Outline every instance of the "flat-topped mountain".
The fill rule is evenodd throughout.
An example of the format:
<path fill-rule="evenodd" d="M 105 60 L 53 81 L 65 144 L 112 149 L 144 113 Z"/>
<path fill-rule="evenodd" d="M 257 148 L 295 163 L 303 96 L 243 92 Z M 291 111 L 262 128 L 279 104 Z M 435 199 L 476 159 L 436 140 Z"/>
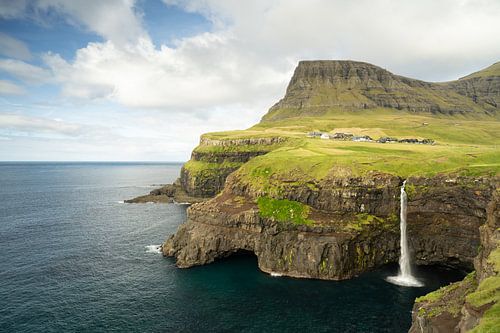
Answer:
<path fill-rule="evenodd" d="M 273 121 L 293 117 L 323 115 L 331 109 L 352 110 L 380 108 L 389 108 L 420 113 L 443 114 L 493 114 L 497 112 L 500 104 L 500 65 L 497 63 L 485 69 L 458 80 L 444 83 L 431 83 L 396 75 L 380 67 L 364 62 L 351 61 L 324 60 L 320 61 L 301 61 L 297 67 L 287 89 L 285 97 L 275 104 L 263 118 L 263 121 Z"/>

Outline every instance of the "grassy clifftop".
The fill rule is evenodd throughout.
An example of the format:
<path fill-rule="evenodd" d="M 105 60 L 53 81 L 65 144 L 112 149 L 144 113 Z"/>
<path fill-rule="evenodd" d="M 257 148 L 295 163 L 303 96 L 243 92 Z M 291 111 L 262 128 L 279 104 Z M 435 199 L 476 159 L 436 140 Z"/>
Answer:
<path fill-rule="evenodd" d="M 492 65 L 484 69 L 477 72 L 475 72 L 469 75 L 462 78 L 461 79 L 461 80 L 475 78 L 483 78 L 487 77 L 500 76 L 500 62 L 497 62 Z"/>
<path fill-rule="evenodd" d="M 500 123 L 496 117 L 486 116 L 475 118 L 463 116 L 436 116 L 417 114 L 386 109 L 362 110 L 354 113 L 335 110 L 330 110 L 327 115 L 319 117 L 297 117 L 275 122 L 263 122 L 245 131 L 239 131 L 208 134 L 207 137 L 225 140 L 237 138 L 266 137 L 285 137 L 287 141 L 269 153 L 255 158 L 244 164 L 240 173 L 249 176 L 255 174 L 255 170 L 268 170 L 268 174 L 287 174 L 292 170 L 303 177 L 314 179 L 323 178 L 330 172 L 340 169 L 355 175 L 373 171 L 385 172 L 404 177 L 411 175 L 432 175 L 437 173 L 496 174 L 500 172 Z M 342 132 L 371 136 L 375 140 L 381 137 L 412 138 L 423 139 L 428 138 L 436 141 L 435 145 L 340 141 L 309 138 L 305 135 L 312 130 L 331 133 Z"/>
<path fill-rule="evenodd" d="M 185 165 L 192 173 L 202 175 L 204 164 L 212 171 L 227 164 L 236 162 L 232 169 L 239 168 L 239 177 L 252 187 L 263 188 L 273 179 L 294 179 L 299 182 L 314 182 L 329 176 L 361 176 L 370 172 L 382 172 L 402 177 L 415 176 L 428 176 L 440 173 L 450 173 L 468 175 L 498 175 L 500 171 L 500 116 L 496 102 L 500 95 L 500 80 L 498 63 L 486 69 L 459 80 L 440 84 L 428 83 L 398 76 L 370 64 L 351 62 L 320 61 L 316 62 L 301 62 L 292 78 L 285 97 L 270 110 L 260 123 L 246 130 L 210 133 L 203 135 L 201 144 L 193 152 L 194 161 Z M 356 142 L 306 137 L 308 133 L 313 131 L 331 134 L 338 133 L 350 133 L 356 136 L 369 136 L 375 140 L 385 136 L 400 139 L 430 139 L 436 142 L 432 145 L 401 143 Z M 238 155 L 247 157 L 239 160 L 233 160 Z"/>

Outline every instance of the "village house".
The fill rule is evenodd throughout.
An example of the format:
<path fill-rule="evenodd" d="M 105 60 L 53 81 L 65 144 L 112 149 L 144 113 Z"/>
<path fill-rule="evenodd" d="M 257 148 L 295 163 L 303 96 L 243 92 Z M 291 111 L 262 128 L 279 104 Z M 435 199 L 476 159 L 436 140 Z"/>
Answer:
<path fill-rule="evenodd" d="M 352 139 L 352 141 L 359 142 L 370 142 L 374 140 L 369 136 L 353 136 Z"/>

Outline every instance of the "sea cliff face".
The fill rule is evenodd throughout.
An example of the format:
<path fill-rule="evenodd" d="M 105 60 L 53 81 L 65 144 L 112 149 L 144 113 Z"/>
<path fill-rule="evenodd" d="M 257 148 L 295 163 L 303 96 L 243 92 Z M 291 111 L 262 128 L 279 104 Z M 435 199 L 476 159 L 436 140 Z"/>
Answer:
<path fill-rule="evenodd" d="M 179 267 L 189 267 L 208 263 L 241 250 L 252 251 L 258 258 L 259 266 L 263 271 L 297 277 L 341 280 L 349 278 L 388 262 L 395 262 L 399 255 L 399 190 L 402 180 L 394 176 L 378 174 L 350 179 L 327 179 L 313 187 L 289 186 L 282 193 L 281 199 L 293 200 L 311 207 L 311 224 L 297 225 L 275 221 L 260 215 L 256 200 L 259 194 L 240 182 L 237 173 L 230 176 L 224 191 L 219 196 L 202 204 L 193 205 L 188 211 L 188 222 L 181 227 L 177 233 L 166 241 L 163 248 L 164 255 L 175 256 Z M 440 264 L 463 269 L 471 268 L 480 243 L 479 227 L 486 222 L 487 207 L 495 190 L 487 178 L 448 177 L 441 176 L 427 179 L 411 178 L 407 180 L 408 194 L 408 222 L 410 245 L 418 264 Z"/>
<path fill-rule="evenodd" d="M 253 138 L 241 139 L 223 140 L 211 139 L 202 137 L 199 145 L 192 153 L 190 161 L 181 168 L 180 183 L 183 189 L 189 196 L 196 197 L 209 198 L 214 196 L 223 189 L 227 176 L 236 170 L 243 164 L 257 156 L 263 155 L 279 147 L 286 140 L 281 137 Z"/>
<path fill-rule="evenodd" d="M 238 187 L 237 175 L 231 175 L 222 194 L 207 202 L 191 206 L 188 211 L 188 222 L 180 227 L 179 231 L 166 242 L 163 247 L 164 254 L 176 257 L 178 266 L 187 267 L 208 263 L 241 250 L 252 251 L 258 258 L 259 266 L 263 271 L 297 277 L 332 279 L 336 280 L 349 278 L 366 270 L 393 260 L 397 259 L 397 222 L 392 216 L 376 217 L 368 214 L 358 217 L 355 213 L 339 214 L 339 209 L 346 206 L 356 206 L 360 195 L 353 189 L 346 189 L 330 201 L 326 200 L 327 194 L 339 190 L 332 187 L 326 188 L 322 194 L 320 190 L 315 194 L 318 199 L 308 199 L 317 207 L 328 206 L 332 208 L 332 215 L 314 208 L 311 216 L 316 222 L 310 225 L 297 225 L 275 221 L 261 216 L 254 198 L 250 192 L 244 193 L 247 189 Z M 301 195 L 301 190 L 296 191 L 291 190 L 290 197 Z M 347 200 L 336 201 L 342 197 L 352 197 L 352 203 Z M 385 195 L 394 196 L 389 191 Z"/>
<path fill-rule="evenodd" d="M 480 227 L 480 241 L 479 252 L 474 261 L 475 270 L 462 281 L 450 285 L 417 299 L 413 309 L 411 333 L 450 332 L 496 332 L 500 326 L 500 216 L 498 208 L 500 195 L 497 187 L 487 207 L 487 223 Z"/>

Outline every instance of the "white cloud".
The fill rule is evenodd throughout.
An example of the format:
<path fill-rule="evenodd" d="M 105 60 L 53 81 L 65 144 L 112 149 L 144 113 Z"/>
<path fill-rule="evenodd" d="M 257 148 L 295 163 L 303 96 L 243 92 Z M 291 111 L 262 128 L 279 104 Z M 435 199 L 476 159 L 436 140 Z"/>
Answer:
<path fill-rule="evenodd" d="M 83 127 L 77 124 L 69 123 L 59 120 L 38 117 L 26 116 L 14 114 L 0 114 L 0 129 L 7 130 L 12 130 L 20 132 L 40 133 L 49 133 L 68 136 L 77 136 L 81 134 Z"/>
<path fill-rule="evenodd" d="M 0 95 L 21 95 L 26 94 L 26 92 L 24 88 L 10 81 L 6 80 L 0 80 Z"/>
<path fill-rule="evenodd" d="M 43 11 L 54 10 L 66 15 L 69 22 L 79 25 L 83 25 L 87 29 L 96 33 L 108 40 L 110 40 L 119 45 L 125 44 L 129 42 L 135 42 L 141 38 L 148 38 L 147 34 L 142 26 L 141 16 L 135 11 L 135 0 L 109 0 L 105 1 L 99 0 L 73 1 L 61 0 L 38 0 L 36 3 L 36 8 Z"/>
<path fill-rule="evenodd" d="M 146 31 L 143 29 L 141 15 L 135 8 L 136 0 L 92 0 L 78 1 L 56 0 L 0 0 L 0 18 L 12 19 L 15 18 L 27 18 L 43 25 L 50 24 L 51 12 L 56 12 L 62 15 L 68 23 L 83 27 L 88 30 L 96 33 L 107 40 L 111 40 L 116 44 L 121 45 L 131 42 L 135 42 L 141 38 L 149 38 Z"/>
<path fill-rule="evenodd" d="M 78 50 L 74 62 L 68 62 L 57 55 L 46 55 L 45 60 L 58 81 L 62 83 L 64 93 L 68 96 L 91 99 L 107 98 L 128 107 L 145 108 L 164 108 L 176 111 L 180 108 L 194 110 L 210 108 L 238 103 L 256 104 L 264 98 L 275 98 L 282 88 L 288 76 L 264 64 L 259 64 L 232 47 L 232 36 L 206 33 L 195 37 L 179 41 L 176 48 L 162 47 L 157 50 L 149 40 L 142 40 L 136 46 L 118 47 L 110 41 L 103 43 L 91 43 L 85 48 Z"/>
<path fill-rule="evenodd" d="M 6 34 L 0 32 L 0 54 L 7 57 L 19 59 L 24 60 L 31 60 L 32 56 L 29 49 L 25 43 Z"/>
<path fill-rule="evenodd" d="M 201 13 L 211 18 L 219 26 L 232 32 L 242 50 L 255 53 L 263 62 L 272 63 L 284 58 L 299 59 L 325 59 L 346 58 L 371 62 L 401 73 L 429 80 L 450 79 L 465 71 L 470 71 L 497 61 L 500 54 L 500 44 L 495 42 L 500 34 L 500 2 L 495 0 L 444 0 L 440 1 L 426 0 L 421 1 L 405 0 L 401 1 L 373 0 L 348 1 L 314 0 L 257 0 L 243 3 L 227 0 L 164 0 L 164 2 L 178 5 L 188 10 Z"/>
<path fill-rule="evenodd" d="M 36 113 L 46 113 L 46 116 L 26 116 L 13 113 L 4 115 L 0 114 L 0 136 L 10 141 L 0 151 L 0 160 L 140 160 L 162 160 L 185 161 L 189 158 L 191 150 L 198 144 L 199 134 L 209 131 L 241 128 L 255 110 L 213 110 L 207 118 L 201 118 L 196 115 L 183 113 L 171 114 L 155 110 L 128 110 L 126 117 L 119 108 L 101 109 L 88 105 L 68 113 L 65 106 L 48 110 L 37 109 Z M 235 118 L 234 113 L 243 115 Z"/>
<path fill-rule="evenodd" d="M 36 66 L 30 64 L 20 60 L 8 59 L 0 59 L 0 70 L 9 74 L 27 83 L 34 84 L 46 83 L 51 80 L 52 74 L 46 69 Z"/>

